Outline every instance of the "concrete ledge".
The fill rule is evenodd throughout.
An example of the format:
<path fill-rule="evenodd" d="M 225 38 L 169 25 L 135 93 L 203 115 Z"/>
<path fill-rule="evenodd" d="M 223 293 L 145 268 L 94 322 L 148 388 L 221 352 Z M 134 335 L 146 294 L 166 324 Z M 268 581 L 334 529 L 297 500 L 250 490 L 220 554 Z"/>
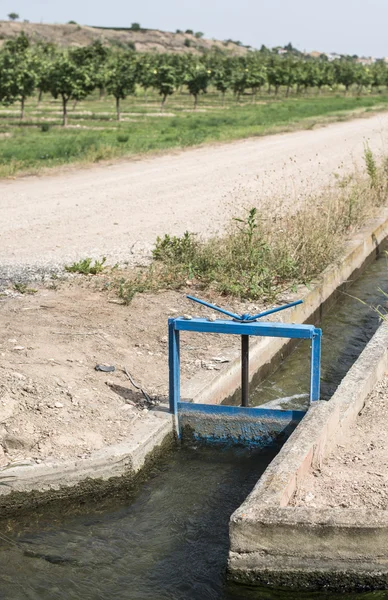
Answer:
<path fill-rule="evenodd" d="M 278 317 L 286 322 L 304 323 L 313 322 L 322 311 L 324 306 L 333 294 L 351 278 L 355 279 L 365 264 L 377 255 L 379 246 L 388 236 L 388 208 L 381 210 L 379 217 L 370 222 L 353 236 L 346 245 L 343 256 L 333 265 L 329 266 L 317 280 L 311 290 L 307 292 L 303 298 L 304 303 L 282 313 Z M 238 352 L 231 355 L 231 362 L 215 376 L 212 372 L 200 373 L 189 381 L 182 383 L 182 398 L 197 403 L 207 403 L 218 404 L 233 394 L 239 389 L 241 381 L 240 362 L 240 356 Z M 261 378 L 273 370 L 274 365 L 278 364 L 287 353 L 287 347 L 293 348 L 287 339 L 277 339 L 263 338 L 256 341 L 252 340 L 250 350 L 250 380 L 254 377 Z"/>
<path fill-rule="evenodd" d="M 158 457 L 174 440 L 173 423 L 172 416 L 167 412 L 156 410 L 151 412 L 136 430 L 131 440 L 93 452 L 89 458 L 64 461 L 55 461 L 29 465 L 17 466 L 3 472 L 7 485 L 0 486 L 0 515 L 4 518 L 26 508 L 31 509 L 34 505 L 50 502 L 59 498 L 84 496 L 98 493 L 99 489 L 113 487 L 124 478 L 131 480 L 151 461 Z"/>
<path fill-rule="evenodd" d="M 388 586 L 388 512 L 369 509 L 361 510 L 329 509 L 321 510 L 288 506 L 289 501 L 297 489 L 306 472 L 313 466 L 319 466 L 322 460 L 331 450 L 341 435 L 355 420 L 364 403 L 367 396 L 388 368 L 388 325 L 384 324 L 379 329 L 346 376 L 329 402 L 321 402 L 311 408 L 302 422 L 285 444 L 246 500 L 232 516 L 230 522 L 230 545 L 229 574 L 232 579 L 261 582 L 265 578 L 267 583 L 278 586 L 281 579 L 298 588 L 302 581 L 304 586 L 316 587 L 326 573 L 325 585 L 338 589 L 344 589 L 345 583 L 351 583 L 350 573 L 357 573 L 358 587 L 383 588 Z M 292 569 L 288 573 L 285 564 L 292 564 Z M 317 569 L 321 562 L 327 566 Z"/>

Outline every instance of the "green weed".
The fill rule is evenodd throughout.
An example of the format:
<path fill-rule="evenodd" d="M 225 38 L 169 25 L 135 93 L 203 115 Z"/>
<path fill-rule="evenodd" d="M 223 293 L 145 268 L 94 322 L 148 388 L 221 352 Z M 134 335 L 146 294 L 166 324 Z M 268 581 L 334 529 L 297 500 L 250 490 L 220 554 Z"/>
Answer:
<path fill-rule="evenodd" d="M 368 143 L 364 143 L 364 157 L 366 168 L 367 173 L 370 179 L 371 186 L 376 188 L 377 182 L 377 177 L 378 171 L 376 161 L 372 151 L 370 148 Z"/>
<path fill-rule="evenodd" d="M 77 273 L 85 275 L 96 275 L 100 273 L 104 270 L 104 265 L 106 261 L 106 257 L 103 257 L 101 261 L 95 260 L 93 264 L 93 258 L 86 258 L 74 263 L 69 266 L 65 266 L 65 271 L 73 273 Z"/>
<path fill-rule="evenodd" d="M 38 290 L 28 287 L 26 284 L 22 283 L 14 283 L 14 289 L 18 292 L 24 295 L 31 295 L 36 294 Z"/>

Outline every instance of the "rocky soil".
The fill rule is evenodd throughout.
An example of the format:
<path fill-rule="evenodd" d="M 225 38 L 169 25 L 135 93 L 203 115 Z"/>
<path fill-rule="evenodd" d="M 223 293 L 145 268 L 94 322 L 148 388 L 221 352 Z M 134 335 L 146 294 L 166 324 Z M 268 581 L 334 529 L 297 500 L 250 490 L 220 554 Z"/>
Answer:
<path fill-rule="evenodd" d="M 49 286 L 42 286 L 33 294 L 21 294 L 10 287 L 0 294 L 0 467 L 27 459 L 37 462 L 75 457 L 87 457 L 92 451 L 127 439 L 142 420 L 147 419 L 153 406 L 168 402 L 168 351 L 167 318 L 190 313 L 194 316 L 211 315 L 210 311 L 187 301 L 184 293 L 166 292 L 154 295 L 137 295 L 128 307 L 121 304 L 116 295 L 100 289 L 102 279 L 76 277 L 64 282 L 53 281 Z M 183 382 L 199 372 L 218 371 L 229 362 L 240 341 L 233 336 L 186 334 L 181 335 L 181 369 Z M 260 306 L 248 304 L 242 305 L 235 301 L 228 307 L 241 313 L 260 310 Z M 115 366 L 115 372 L 95 371 L 96 365 Z M 127 374 L 147 393 L 144 394 L 132 384 Z"/>
<path fill-rule="evenodd" d="M 236 55 L 243 55 L 247 53 L 248 49 L 230 42 L 226 43 L 221 41 L 202 38 L 198 39 L 193 34 L 175 33 L 148 29 L 137 31 L 92 27 L 86 25 L 72 24 L 52 24 L 0 21 L 0 46 L 5 41 L 14 37 L 23 32 L 34 42 L 52 42 L 62 47 L 77 46 L 84 46 L 99 41 L 108 45 L 124 47 L 129 44 L 133 45 L 138 52 L 166 52 L 200 54 L 204 51 L 209 51 L 214 48 L 225 53 Z M 185 40 L 189 40 L 190 45 L 185 45 Z"/>

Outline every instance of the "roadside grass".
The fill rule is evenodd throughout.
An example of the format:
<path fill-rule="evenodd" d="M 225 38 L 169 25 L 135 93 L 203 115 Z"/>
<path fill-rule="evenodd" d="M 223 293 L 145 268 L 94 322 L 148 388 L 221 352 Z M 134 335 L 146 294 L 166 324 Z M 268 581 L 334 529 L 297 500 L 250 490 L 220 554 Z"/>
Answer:
<path fill-rule="evenodd" d="M 377 212 L 378 208 L 387 203 L 388 183 L 388 159 L 377 161 L 367 146 L 365 152 L 366 173 L 347 178 L 318 198 L 309 198 L 296 212 L 276 211 L 277 216 L 270 218 L 266 215 L 274 213 L 263 208 L 260 214 L 254 206 L 243 216 L 233 219 L 228 230 L 224 235 L 203 239 L 189 232 L 180 237 L 167 235 L 157 239 L 153 252 L 153 262 L 147 267 L 130 271 L 128 276 L 114 280 L 111 284 L 124 304 L 129 304 L 137 293 L 152 292 L 168 289 L 179 289 L 190 285 L 195 289 L 243 299 L 271 302 L 288 290 L 292 291 L 300 284 L 307 285 L 329 265 L 339 259 L 347 237 Z M 375 169 L 369 169 L 372 160 Z"/>
<path fill-rule="evenodd" d="M 88 258 L 82 259 L 77 262 L 75 262 L 71 265 L 65 266 L 65 269 L 67 272 L 80 274 L 85 275 L 96 275 L 100 273 L 104 270 L 104 266 L 106 262 L 106 257 L 104 257 L 100 260 L 95 260 L 93 264 L 93 258 Z"/>
<path fill-rule="evenodd" d="M 223 142 L 293 129 L 309 129 L 320 123 L 348 119 L 355 115 L 388 109 L 388 95 L 346 97 L 338 95 L 282 99 L 276 100 L 265 97 L 254 104 L 249 100 L 238 106 L 233 102 L 222 108 L 218 96 L 213 92 L 203 97 L 200 109 L 196 112 L 189 109 L 191 98 L 178 96 L 166 109 L 166 113 L 160 113 L 158 97 L 153 97 L 145 106 L 143 97 L 130 98 L 123 102 L 122 111 L 124 121 L 116 123 L 113 102 L 109 99 L 97 100 L 93 98 L 79 103 L 70 115 L 70 128 L 59 127 L 61 118 L 59 101 L 47 100 L 38 107 L 35 101 L 31 101 L 27 108 L 25 121 L 20 124 L 16 108 L 0 110 L 0 177 L 14 176 L 18 173 L 35 173 L 42 169 L 69 164 L 92 163 L 123 156 L 139 155 L 179 148 L 185 148 L 213 142 Z"/>

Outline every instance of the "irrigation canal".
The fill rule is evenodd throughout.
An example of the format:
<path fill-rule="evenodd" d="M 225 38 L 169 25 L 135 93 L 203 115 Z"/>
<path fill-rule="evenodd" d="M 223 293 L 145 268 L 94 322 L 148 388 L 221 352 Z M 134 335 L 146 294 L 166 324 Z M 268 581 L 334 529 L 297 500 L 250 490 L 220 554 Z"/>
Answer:
<path fill-rule="evenodd" d="M 267 600 L 339 599 L 388 600 L 388 591 L 337 596 L 323 592 L 312 593 L 266 590 L 235 585 L 226 581 L 226 563 L 228 552 L 228 523 L 230 515 L 244 500 L 276 453 L 276 449 L 258 450 L 185 446 L 167 455 L 153 468 L 136 488 L 121 490 L 120 495 L 84 504 L 45 507 L 17 520 L 3 523 L 0 530 L 0 599 L 5 600 Z M 371 337 L 378 324 L 378 317 L 368 307 L 347 295 L 342 295 L 323 320 L 322 397 L 328 398 Z M 285 405 L 304 405 L 309 383 L 306 363 L 309 352 L 308 344 L 301 344 L 268 380 L 255 386 L 251 397 L 252 403 L 257 405 L 280 398 L 295 397 Z M 383 256 L 371 265 L 348 292 L 369 304 L 378 304 L 383 302 L 379 287 L 388 290 L 388 266 Z"/>

